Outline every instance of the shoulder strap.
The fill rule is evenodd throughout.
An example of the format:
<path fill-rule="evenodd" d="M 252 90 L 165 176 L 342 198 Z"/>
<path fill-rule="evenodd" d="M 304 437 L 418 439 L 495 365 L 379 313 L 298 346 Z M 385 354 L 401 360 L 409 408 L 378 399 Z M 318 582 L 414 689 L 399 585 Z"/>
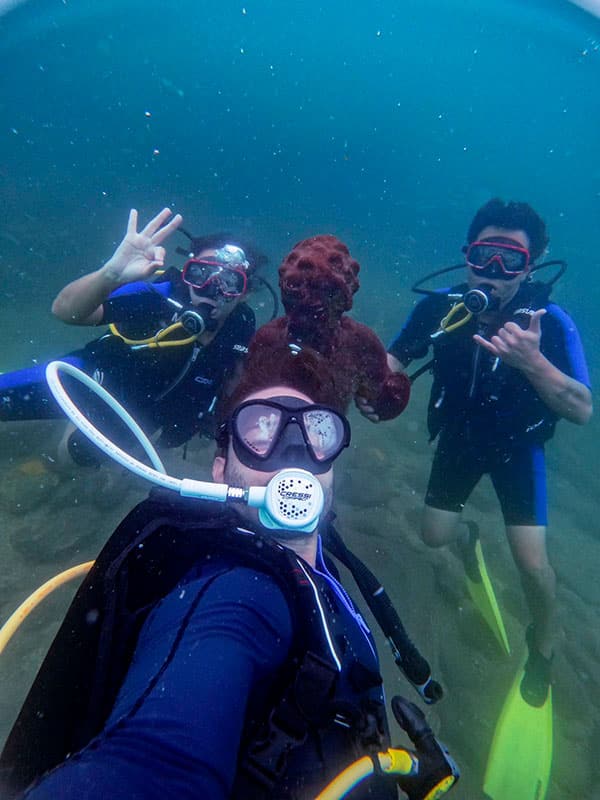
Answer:
<path fill-rule="evenodd" d="M 322 627 L 313 625 L 319 611 L 309 597 L 305 597 L 299 614 L 303 620 L 312 619 L 313 623 L 296 642 L 296 656 L 288 670 L 280 700 L 271 711 L 267 721 L 259 732 L 251 735 L 241 760 L 233 797 L 251 796 L 257 800 L 267 800 L 285 773 L 290 755 L 294 749 L 302 745 L 312 732 L 323 731 L 337 722 L 350 731 L 359 748 L 365 752 L 370 747 L 381 749 L 381 733 L 385 728 L 383 707 L 351 707 L 346 703 L 339 705 L 335 697 L 338 673 L 330 658 L 324 657 L 328 649 L 314 632 Z M 431 679 L 429 666 L 409 638 L 385 591 L 370 571 L 345 545 L 333 525 L 329 524 L 323 541 L 329 552 L 350 569 L 365 598 L 389 639 L 398 664 L 428 703 L 441 696 L 441 686 Z M 371 686 L 374 675 L 369 674 L 367 680 Z"/>
<path fill-rule="evenodd" d="M 368 568 L 344 543 L 339 533 L 330 520 L 323 537 L 323 543 L 333 556 L 349 569 L 366 602 L 390 645 L 397 665 L 425 702 L 431 704 L 441 699 L 443 692 L 441 685 L 432 678 L 430 665 L 411 640 L 384 587 Z"/>

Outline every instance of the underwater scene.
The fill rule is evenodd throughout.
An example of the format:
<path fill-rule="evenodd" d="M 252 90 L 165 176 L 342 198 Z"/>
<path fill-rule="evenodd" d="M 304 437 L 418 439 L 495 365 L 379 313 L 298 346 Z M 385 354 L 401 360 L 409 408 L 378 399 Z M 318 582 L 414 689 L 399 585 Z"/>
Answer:
<path fill-rule="evenodd" d="M 466 234 L 477 210 L 493 198 L 528 203 L 545 222 L 550 242 L 537 262 L 554 261 L 535 276 L 548 285 L 546 299 L 570 314 L 581 338 L 592 390 L 600 380 L 600 258 L 595 251 L 600 219 L 600 3 L 559 0 L 374 0 L 368 3 L 259 0 L 182 0 L 169 4 L 148 0 L 11 0 L 0 3 L 0 253 L 2 341 L 0 364 L 0 625 L 42 584 L 71 567 L 93 561 L 121 520 L 147 495 L 151 485 L 80 441 L 78 465 L 63 463 L 73 444 L 64 416 L 48 412 L 42 365 L 55 358 L 81 352 L 110 329 L 65 323 L 53 302 L 65 286 L 105 265 L 125 235 L 131 209 L 137 209 L 138 232 L 165 207 L 184 218 L 164 239 L 164 269 L 186 267 L 184 282 L 197 291 L 214 279 L 198 256 L 200 237 L 224 230 L 257 251 L 262 280 L 251 282 L 247 300 L 260 326 L 283 314 L 277 268 L 297 242 L 323 233 L 339 237 L 360 267 L 346 316 L 369 327 L 388 349 L 423 296 L 410 290 L 418 280 L 453 265 L 458 271 L 429 278 L 425 288 L 441 290 L 464 280 Z M 421 515 L 435 449 L 426 426 L 433 378 L 429 367 L 413 380 L 409 405 L 399 416 L 375 424 L 350 403 L 351 442 L 336 462 L 333 506 L 342 539 L 381 581 L 445 695 L 427 706 L 394 663 L 394 655 L 344 566 L 341 581 L 361 608 L 377 642 L 387 701 L 399 693 L 418 705 L 460 769 L 461 778 L 449 795 L 457 800 L 593 800 L 600 797 L 600 635 L 599 418 L 562 420 L 546 445 L 548 521 L 547 552 L 557 580 L 551 692 L 541 704 L 509 717 L 515 682 L 527 658 L 530 614 L 494 487 L 486 475 L 468 499 L 463 517 L 476 523 L 495 602 L 486 623 L 481 606 L 490 592 L 468 580 L 457 547 L 428 547 L 421 537 Z M 0 634 L 0 745 L 4 744 L 85 570 L 47 595 L 9 637 Z M 189 435 L 162 422 L 157 449 L 169 476 L 210 481 L 215 444 L 199 423 Z M 246 276 L 231 262 L 232 281 L 218 280 L 218 291 L 228 299 L 246 291 Z M 22 412 L 13 412 L 13 372 L 23 369 Z M 409 746 L 408 739 L 389 713 L 392 744 Z M 182 361 L 165 396 L 184 378 L 190 363 Z M 123 347 L 138 347 L 142 334 L 128 332 Z M 79 314 L 92 324 L 99 299 Z M 137 378 L 126 362 L 121 381 L 133 384 Z M 427 362 L 422 353 L 408 368 L 409 376 Z M 111 369 L 108 351 L 96 371 Z M 84 397 L 76 383 L 67 383 L 76 398 Z M 198 397 L 212 397 L 198 380 Z M 506 273 L 508 261 L 492 256 Z M 175 394 L 165 404 L 172 416 Z M 515 484 L 528 478 L 515 471 Z"/>

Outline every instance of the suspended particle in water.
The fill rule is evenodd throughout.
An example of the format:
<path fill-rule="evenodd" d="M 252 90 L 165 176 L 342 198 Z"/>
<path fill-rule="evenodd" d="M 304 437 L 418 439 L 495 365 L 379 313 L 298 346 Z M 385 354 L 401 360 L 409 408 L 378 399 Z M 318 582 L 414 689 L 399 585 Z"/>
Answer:
<path fill-rule="evenodd" d="M 144 116 L 148 118 L 150 118 L 152 115 L 153 114 L 149 111 L 147 109 L 144 113 Z"/>

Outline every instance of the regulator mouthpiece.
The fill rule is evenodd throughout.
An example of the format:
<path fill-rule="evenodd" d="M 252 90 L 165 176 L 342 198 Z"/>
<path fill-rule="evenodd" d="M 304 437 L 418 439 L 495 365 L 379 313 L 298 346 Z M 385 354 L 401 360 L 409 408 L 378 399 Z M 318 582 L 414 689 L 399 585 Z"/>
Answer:
<path fill-rule="evenodd" d="M 190 335 L 199 336 L 206 330 L 207 326 L 203 317 L 200 313 L 192 310 L 186 310 L 181 316 L 179 320 L 182 325 Z"/>
<path fill-rule="evenodd" d="M 309 471 L 296 468 L 288 468 L 278 473 L 271 479 L 266 487 L 251 487 L 248 491 L 248 506 L 259 507 L 259 520 L 263 526 L 269 529 L 286 530 L 292 535 L 300 533 L 310 533 L 315 530 L 324 507 L 324 493 L 320 483 Z"/>
<path fill-rule="evenodd" d="M 278 535 L 286 531 L 292 536 L 304 533 L 311 533 L 315 530 L 324 507 L 324 492 L 317 478 L 307 471 L 299 468 L 286 468 L 274 475 L 266 486 L 237 487 L 216 483 L 186 479 L 180 481 L 179 491 L 182 496 L 227 503 L 240 503 L 258 509 L 259 520 L 265 528 L 278 531 Z"/>
<path fill-rule="evenodd" d="M 466 309 L 473 315 L 479 315 L 487 310 L 492 311 L 498 307 L 498 300 L 492 295 L 491 291 L 488 287 L 482 286 L 471 289 L 464 294 L 462 301 Z"/>

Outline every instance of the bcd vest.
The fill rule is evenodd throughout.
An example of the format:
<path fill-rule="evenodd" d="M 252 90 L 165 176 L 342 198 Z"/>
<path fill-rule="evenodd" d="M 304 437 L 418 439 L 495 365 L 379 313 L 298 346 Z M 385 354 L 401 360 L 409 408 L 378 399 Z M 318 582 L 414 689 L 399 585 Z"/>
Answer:
<path fill-rule="evenodd" d="M 311 735 L 321 734 L 332 726 L 344 726 L 352 743 L 350 759 L 382 748 L 386 735 L 385 712 L 378 704 L 351 708 L 336 701 L 336 670 L 323 625 L 315 589 L 293 552 L 271 540 L 235 531 L 240 520 L 230 508 L 182 498 L 163 490 L 153 490 L 149 499 L 139 504 L 123 521 L 103 549 L 76 596 L 34 682 L 0 758 L 0 789 L 8 800 L 72 753 L 84 748 L 103 728 L 126 672 L 142 624 L 155 604 L 173 590 L 193 566 L 216 555 L 226 555 L 235 563 L 264 572 L 277 582 L 288 604 L 292 620 L 293 640 L 288 659 L 278 678 L 273 703 L 259 722 L 245 729 L 233 797 L 294 797 L 294 792 L 276 788 L 285 785 L 288 755 Z M 357 664 L 357 678 L 367 688 L 382 683 L 379 674 L 363 674 Z M 332 776 L 341 768 L 335 764 Z"/>

